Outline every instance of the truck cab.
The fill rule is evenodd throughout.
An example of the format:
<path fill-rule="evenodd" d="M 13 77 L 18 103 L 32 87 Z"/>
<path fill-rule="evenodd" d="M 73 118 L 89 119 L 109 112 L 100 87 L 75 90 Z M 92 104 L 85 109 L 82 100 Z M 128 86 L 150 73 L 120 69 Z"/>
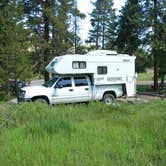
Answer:
<path fill-rule="evenodd" d="M 22 88 L 19 95 L 18 100 L 19 101 L 25 100 L 26 101 L 33 101 L 46 102 L 50 104 L 63 103 L 65 103 L 82 102 L 91 100 L 92 94 L 92 89 L 91 82 L 88 76 L 56 76 L 58 77 L 54 77 L 44 84 L 40 86 L 31 86 Z"/>

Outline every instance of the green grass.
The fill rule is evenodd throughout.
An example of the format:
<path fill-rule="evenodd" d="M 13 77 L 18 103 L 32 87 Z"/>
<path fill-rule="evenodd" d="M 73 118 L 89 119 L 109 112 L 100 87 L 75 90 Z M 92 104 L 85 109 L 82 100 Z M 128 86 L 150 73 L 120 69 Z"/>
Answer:
<path fill-rule="evenodd" d="M 149 85 L 137 85 L 137 92 L 152 92 L 153 90 L 151 86 Z"/>
<path fill-rule="evenodd" d="M 147 92 L 152 93 L 156 93 L 151 86 L 152 85 L 137 85 L 137 92 L 145 93 L 149 93 Z M 166 87 L 165 85 L 163 89 L 161 89 L 161 86 L 158 90 L 157 93 L 161 95 L 166 95 Z"/>
<path fill-rule="evenodd" d="M 138 75 L 137 80 L 140 81 L 152 81 L 153 79 L 153 70 L 148 70 L 147 72 L 143 73 L 138 73 Z"/>
<path fill-rule="evenodd" d="M 142 73 L 138 73 L 137 80 L 140 81 L 153 81 L 153 70 L 151 69 L 147 70 L 146 72 Z M 161 81 L 161 78 L 158 78 L 159 81 Z M 166 81 L 166 76 L 164 80 Z"/>
<path fill-rule="evenodd" d="M 1 104 L 0 107 L 0 165 L 6 166 L 31 165 L 29 166 L 38 165 L 44 166 L 59 165 L 57 166 L 64 165 L 70 166 L 76 165 L 85 166 L 118 165 L 128 166 L 132 165 L 145 166 L 150 165 L 154 166 L 161 165 L 165 166 L 166 160 L 166 102 L 164 101 L 157 100 L 141 105 L 129 105 L 126 103 L 121 103 L 114 106 L 107 106 L 101 103 L 91 103 L 88 105 L 81 105 L 77 104 L 73 105 L 68 105 L 48 106 L 40 104 L 7 105 Z"/>

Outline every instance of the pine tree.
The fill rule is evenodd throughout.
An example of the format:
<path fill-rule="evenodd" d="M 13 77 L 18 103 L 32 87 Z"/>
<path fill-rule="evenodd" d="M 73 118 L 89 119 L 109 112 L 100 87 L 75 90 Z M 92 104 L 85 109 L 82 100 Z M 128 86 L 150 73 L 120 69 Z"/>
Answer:
<path fill-rule="evenodd" d="M 97 50 L 101 45 L 102 49 L 113 47 L 111 45 L 111 43 L 115 34 L 113 29 L 111 28 L 115 28 L 115 19 L 116 19 L 115 14 L 115 9 L 113 9 L 113 1 L 111 0 L 98 0 L 94 3 L 93 4 L 95 7 L 91 14 L 91 24 L 93 29 L 89 31 L 89 36 L 90 34 L 89 41 L 89 42 L 94 43 Z M 114 23 L 114 26 L 111 25 L 113 25 Z"/>
<path fill-rule="evenodd" d="M 112 10 L 111 17 L 110 15 L 110 20 L 108 22 L 108 29 L 106 35 L 106 48 L 112 50 L 117 49 L 116 43 L 117 33 L 117 25 L 118 27 L 117 16 L 115 14 L 115 10 Z"/>
<path fill-rule="evenodd" d="M 166 1 L 165 1 L 158 3 L 159 13 L 160 19 L 158 19 L 158 24 L 157 41 L 158 45 L 156 49 L 157 49 L 157 60 L 159 69 L 159 73 L 158 74 L 160 78 L 161 76 L 161 83 L 160 85 L 162 90 L 164 86 L 164 77 L 166 74 Z"/>
<path fill-rule="evenodd" d="M 140 46 L 141 42 L 140 38 L 143 30 L 143 13 L 141 7 L 139 3 L 139 0 L 127 0 L 124 7 L 122 7 L 121 13 L 119 17 L 119 23 L 117 32 L 118 34 L 116 44 L 117 42 L 118 51 L 123 53 L 127 53 L 131 55 L 135 53 L 139 46 Z"/>
<path fill-rule="evenodd" d="M 51 13 L 52 9 L 51 11 L 52 5 L 51 7 L 52 1 L 53 0 L 44 0 L 40 1 L 36 0 L 32 1 L 28 0 L 24 0 L 24 6 L 25 18 L 27 25 L 28 28 L 32 30 L 31 38 L 32 43 L 31 43 L 34 48 L 34 54 L 32 54 L 36 56 L 32 57 L 35 59 L 37 65 L 38 64 L 41 69 L 40 69 L 44 75 L 45 83 L 49 78 L 49 73 L 45 71 L 45 67 L 48 63 L 50 59 L 49 60 L 50 52 L 50 19 L 53 14 Z M 35 64 L 34 68 L 38 67 Z"/>
<path fill-rule="evenodd" d="M 95 46 L 97 50 L 99 47 L 99 41 L 101 34 L 100 17 L 99 19 L 100 13 L 96 2 L 96 8 L 92 11 L 91 16 L 91 24 L 93 29 L 89 31 L 89 42 L 91 43 L 95 43 Z"/>
<path fill-rule="evenodd" d="M 0 37 L 0 78 L 1 76 L 0 84 L 3 88 L 4 92 L 6 96 L 10 97 L 10 82 L 11 80 L 16 82 L 19 80 L 25 80 L 29 77 L 31 72 L 30 68 L 30 64 L 28 46 L 29 46 L 28 41 L 29 31 L 25 29 L 23 23 L 21 22 L 23 13 L 22 10 L 23 10 L 22 3 L 19 1 L 12 0 L 8 1 L 4 0 L 6 1 L 1 1 L 0 6 Z"/>
<path fill-rule="evenodd" d="M 66 54 L 68 52 L 69 48 L 71 48 L 74 42 L 74 38 L 72 33 L 69 30 L 71 23 L 71 19 L 73 15 L 72 15 L 74 4 L 74 0 L 58 0 L 57 7 L 57 19 L 58 21 L 56 25 L 56 32 L 54 41 L 54 45 L 56 49 L 57 55 Z"/>
<path fill-rule="evenodd" d="M 166 52 L 166 39 L 165 35 L 166 29 L 165 31 L 166 24 L 165 19 L 166 7 L 165 9 L 166 4 L 165 0 L 142 0 L 141 3 L 144 9 L 146 33 L 145 32 L 146 40 L 146 44 L 151 46 L 150 49 L 151 53 L 153 57 L 154 75 L 154 90 L 157 90 L 158 88 L 158 79 L 159 67 L 161 70 L 159 71 L 165 71 L 162 69 L 166 68 L 166 67 L 164 64 L 165 60 L 166 62 L 166 57 L 164 56 Z"/>
<path fill-rule="evenodd" d="M 74 9 L 76 12 L 76 17 L 80 17 L 82 16 L 77 7 L 74 7 L 74 0 L 44 0 L 40 1 L 36 0 L 32 1 L 28 0 L 24 0 L 25 12 L 25 18 L 27 25 L 28 28 L 32 30 L 31 38 L 32 40 L 31 44 L 34 49 L 33 50 L 34 68 L 35 69 L 39 67 L 39 69 L 37 72 L 41 71 L 43 72 L 45 77 L 45 81 L 47 81 L 49 76 L 47 72 L 45 71 L 45 67 L 54 56 L 56 56 L 67 53 L 72 46 L 73 46 L 74 40 L 74 35 L 72 31 L 70 30 L 71 26 L 71 19 L 73 18 L 74 14 Z"/>
<path fill-rule="evenodd" d="M 79 33 L 79 23 L 80 19 L 84 19 L 86 17 L 85 14 L 81 13 L 78 9 L 77 2 L 77 0 L 74 0 L 74 4 L 73 15 L 74 19 L 73 24 L 74 43 L 74 53 L 80 53 L 82 52 L 80 44 L 81 38 L 80 40 Z"/>

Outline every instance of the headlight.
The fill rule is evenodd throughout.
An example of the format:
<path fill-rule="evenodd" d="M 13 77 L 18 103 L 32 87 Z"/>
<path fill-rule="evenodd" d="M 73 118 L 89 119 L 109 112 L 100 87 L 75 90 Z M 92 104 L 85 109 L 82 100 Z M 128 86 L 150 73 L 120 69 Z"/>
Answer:
<path fill-rule="evenodd" d="M 19 95 L 20 98 L 24 98 L 25 96 L 26 91 L 22 90 L 20 90 Z"/>

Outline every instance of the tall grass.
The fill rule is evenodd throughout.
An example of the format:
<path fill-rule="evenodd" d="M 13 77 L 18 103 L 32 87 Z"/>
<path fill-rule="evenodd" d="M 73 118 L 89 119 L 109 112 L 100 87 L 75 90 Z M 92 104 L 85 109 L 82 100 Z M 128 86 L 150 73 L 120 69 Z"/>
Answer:
<path fill-rule="evenodd" d="M 88 105 L 81 104 L 69 105 L 48 106 L 41 104 L 37 104 L 5 105 L 0 105 L 0 165 L 44 165 L 42 166 L 49 165 L 86 165 L 121 165 L 125 166 L 132 165 L 161 165 L 165 166 L 166 160 L 166 102 L 157 100 L 150 103 L 139 105 L 129 105 L 126 103 L 120 103 L 119 105 L 111 106 L 107 106 L 101 103 L 91 103 Z"/>
<path fill-rule="evenodd" d="M 153 70 L 149 70 L 143 73 L 138 73 L 138 75 L 137 80 L 140 81 L 152 81 L 153 79 Z"/>

